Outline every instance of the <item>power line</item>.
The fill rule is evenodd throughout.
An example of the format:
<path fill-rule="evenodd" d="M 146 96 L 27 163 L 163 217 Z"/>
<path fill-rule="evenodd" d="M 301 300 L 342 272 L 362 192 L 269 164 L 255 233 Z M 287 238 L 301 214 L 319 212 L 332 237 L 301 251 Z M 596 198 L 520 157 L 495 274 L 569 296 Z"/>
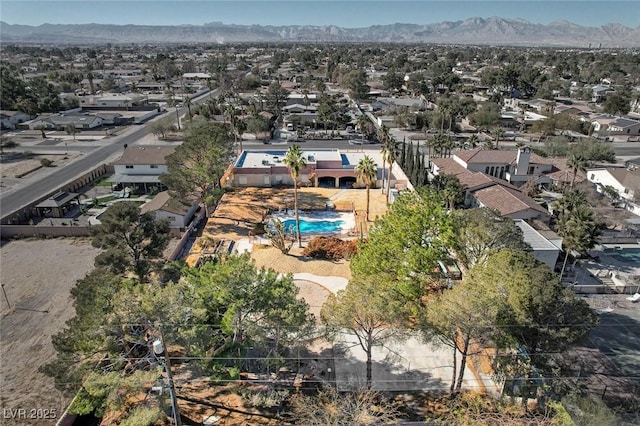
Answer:
<path fill-rule="evenodd" d="M 558 323 L 554 323 L 541 325 L 537 324 L 507 324 L 485 325 L 473 325 L 473 328 L 478 329 L 522 328 L 548 328 L 595 327 L 613 327 L 618 328 L 622 326 L 627 327 L 637 327 L 638 322 L 630 321 L 631 322 L 601 323 L 590 324 L 588 323 L 576 323 L 572 324 Z M 74 325 L 72 329 L 98 329 L 112 327 L 149 327 L 153 328 L 156 324 L 165 327 L 205 327 L 217 329 L 223 329 L 224 327 L 216 324 L 202 323 L 174 323 L 166 322 L 158 323 L 150 320 L 148 323 L 137 322 L 94 325 Z M 305 328 L 304 326 L 292 325 L 272 325 L 271 328 L 290 329 L 288 328 L 299 329 Z M 264 323 L 257 322 L 249 324 L 263 327 L 267 326 Z M 420 330 L 405 329 L 408 331 L 414 331 L 418 332 Z M 322 328 L 332 326 L 319 326 Z M 388 328 L 399 328 L 391 326 Z M 426 330 L 431 329 L 426 326 Z"/>

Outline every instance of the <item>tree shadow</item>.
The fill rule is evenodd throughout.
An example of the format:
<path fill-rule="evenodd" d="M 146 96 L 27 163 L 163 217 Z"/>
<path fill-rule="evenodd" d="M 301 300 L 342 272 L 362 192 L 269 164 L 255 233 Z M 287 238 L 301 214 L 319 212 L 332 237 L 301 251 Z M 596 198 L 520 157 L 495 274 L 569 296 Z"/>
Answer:
<path fill-rule="evenodd" d="M 422 362 L 430 356 L 425 352 L 427 348 L 413 348 L 407 352 L 413 353 L 416 358 L 412 359 L 404 350 L 405 345 L 410 345 L 408 341 L 386 342 L 385 348 L 375 347 L 372 365 L 372 389 L 384 392 L 447 391 L 451 383 L 432 373 L 434 371 L 446 369 L 451 362 L 448 356 L 445 365 L 439 365 L 431 361 L 427 363 Z M 366 362 L 362 348 L 353 345 L 353 342 L 334 344 L 334 358 L 335 384 L 339 391 L 351 391 L 366 388 Z M 451 377 L 447 370 L 446 376 Z M 472 379 L 468 375 L 466 379 Z"/>
<path fill-rule="evenodd" d="M 9 164 L 18 162 L 30 159 L 33 156 L 27 155 L 26 155 L 22 152 L 3 152 L 0 156 L 0 164 Z"/>
<path fill-rule="evenodd" d="M 600 317 L 600 323 L 590 334 L 585 344 L 570 351 L 571 356 L 575 357 L 577 361 L 572 364 L 571 373 L 578 383 L 596 397 L 602 399 L 609 405 L 629 408 L 633 406 L 630 401 L 640 402 L 640 381 L 638 374 L 638 369 L 640 365 L 640 312 L 637 305 L 625 300 L 621 301 L 614 300 L 611 305 L 614 311 L 602 313 Z"/>

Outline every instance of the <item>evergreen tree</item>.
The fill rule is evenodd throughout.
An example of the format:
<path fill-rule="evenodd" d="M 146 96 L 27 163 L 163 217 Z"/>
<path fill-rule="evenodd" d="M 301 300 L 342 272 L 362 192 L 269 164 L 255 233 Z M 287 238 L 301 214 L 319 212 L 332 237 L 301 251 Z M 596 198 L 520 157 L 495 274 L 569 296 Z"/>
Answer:
<path fill-rule="evenodd" d="M 413 173 L 414 165 L 414 155 L 413 144 L 414 143 L 410 142 L 408 153 L 407 153 L 405 162 L 406 162 L 404 169 L 407 175 L 410 179 Z"/>

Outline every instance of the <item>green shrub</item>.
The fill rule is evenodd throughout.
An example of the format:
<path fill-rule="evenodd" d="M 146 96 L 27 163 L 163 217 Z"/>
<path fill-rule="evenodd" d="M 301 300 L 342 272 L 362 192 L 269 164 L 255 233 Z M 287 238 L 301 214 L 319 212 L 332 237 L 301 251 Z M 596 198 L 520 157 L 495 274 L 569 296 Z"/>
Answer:
<path fill-rule="evenodd" d="M 40 161 L 40 164 L 44 167 L 51 167 L 53 163 L 54 162 L 46 158 L 42 158 Z"/>
<path fill-rule="evenodd" d="M 129 414 L 120 424 L 122 426 L 150 426 L 155 424 L 164 417 L 162 410 L 158 407 L 135 407 Z"/>

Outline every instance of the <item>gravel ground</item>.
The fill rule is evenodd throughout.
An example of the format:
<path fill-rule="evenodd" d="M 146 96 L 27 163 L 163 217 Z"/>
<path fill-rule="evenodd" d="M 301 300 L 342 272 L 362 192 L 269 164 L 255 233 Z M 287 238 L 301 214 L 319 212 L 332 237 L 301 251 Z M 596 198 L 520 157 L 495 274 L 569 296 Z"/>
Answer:
<path fill-rule="evenodd" d="M 0 295 L 0 407 L 3 425 L 54 425 L 69 401 L 54 388 L 53 380 L 37 371 L 39 367 L 53 359 L 55 353 L 50 338 L 64 327 L 64 323 L 74 315 L 70 291 L 77 281 L 93 268 L 93 260 L 100 251 L 90 246 L 89 240 L 73 239 L 54 239 L 42 240 L 30 239 L 7 242 L 0 249 L 0 278 L 7 297 Z M 49 414 L 50 419 L 43 419 L 45 413 Z M 15 412 L 20 409 L 27 410 L 23 412 Z M 11 306 L 7 306 L 7 298 Z"/>

